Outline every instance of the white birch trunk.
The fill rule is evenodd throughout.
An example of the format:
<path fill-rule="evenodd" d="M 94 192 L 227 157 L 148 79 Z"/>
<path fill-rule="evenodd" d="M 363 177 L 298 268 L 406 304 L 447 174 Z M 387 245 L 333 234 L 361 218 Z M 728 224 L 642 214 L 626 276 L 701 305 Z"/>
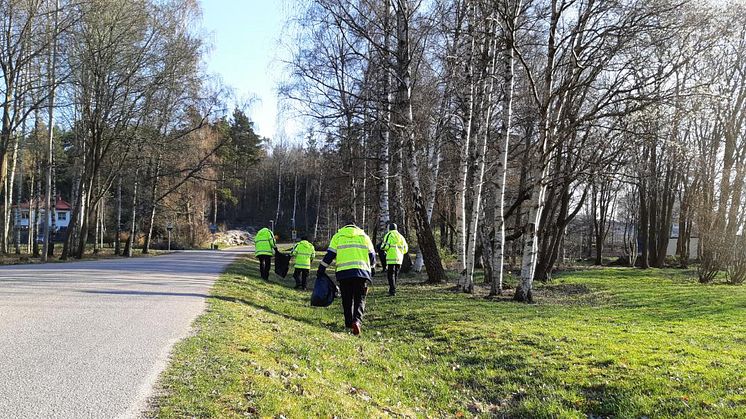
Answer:
<path fill-rule="evenodd" d="M 527 225 L 524 235 L 524 243 L 521 270 L 520 284 L 516 292 L 516 298 L 522 301 L 529 302 L 533 300 L 532 296 L 533 280 L 537 261 L 538 251 L 538 229 L 545 201 L 546 187 L 544 180 L 548 171 L 548 165 L 543 165 L 545 166 L 535 178 L 534 186 L 534 190 L 531 195 Z"/>
<path fill-rule="evenodd" d="M 15 254 L 20 256 L 21 252 L 21 230 L 19 226 L 21 219 L 20 205 L 22 202 L 24 179 L 23 163 L 19 165 L 18 175 L 16 179 L 16 196 L 15 198 L 17 210 L 15 214 L 15 220 L 14 222 L 16 226 L 14 234 Z M 19 147 L 18 161 L 23 162 L 23 148 Z M 26 133 L 25 121 L 21 132 Z"/>
<path fill-rule="evenodd" d="M 495 197 L 497 201 L 495 206 L 494 219 L 495 236 L 492 256 L 493 278 L 490 295 L 501 295 L 503 291 L 504 273 L 505 221 L 504 215 L 505 209 L 505 199 L 507 176 L 507 170 L 510 142 L 510 134 L 512 127 L 512 121 L 514 90 L 514 77 L 515 57 L 514 40 L 518 16 L 522 5 L 522 0 L 517 0 L 514 12 L 510 15 L 510 20 L 504 28 L 507 47 L 503 56 L 505 60 L 505 69 L 504 90 L 506 94 L 503 112 L 503 141 L 500 158 L 498 162 L 496 177 L 497 181 Z"/>
<path fill-rule="evenodd" d="M 45 199 L 45 211 L 46 217 L 44 225 L 44 244 L 41 259 L 42 262 L 47 262 L 50 248 L 51 231 L 50 218 L 55 216 L 50 214 L 52 214 L 53 203 L 52 202 L 52 177 L 53 155 L 54 129 L 54 113 L 56 86 L 57 43 L 58 18 L 59 0 L 56 0 L 53 18 L 53 22 L 52 43 L 49 60 L 50 84 L 49 109 L 47 133 L 48 134 L 47 155 L 46 180 Z"/>
<path fill-rule="evenodd" d="M 554 113 L 552 108 L 555 77 L 555 62 L 557 51 L 556 37 L 562 11 L 557 2 L 553 0 L 551 6 L 551 12 L 547 43 L 547 61 L 543 71 L 543 83 L 540 88 L 536 83 L 532 84 L 533 95 L 539 108 L 539 146 L 535 153 L 534 160 L 537 166 L 533 168 L 533 186 L 529 203 L 529 212 L 525 228 L 521 267 L 521 277 L 514 296 L 515 301 L 533 302 L 532 292 L 534 275 L 538 256 L 538 229 L 544 207 L 547 187 L 546 183 L 551 157 L 547 155 L 550 141 L 554 135 L 550 120 L 552 114 L 561 115 L 564 102 L 567 98 L 568 91 L 564 93 Z M 512 44 L 514 51 L 516 46 Z"/>
<path fill-rule="evenodd" d="M 127 250 L 126 257 L 133 257 L 133 249 L 135 245 L 136 225 L 136 216 L 137 202 L 138 186 L 139 180 L 137 167 L 135 173 L 135 179 L 133 187 L 132 207 L 131 218 L 130 230 L 129 237 L 129 246 L 127 246 Z"/>
<path fill-rule="evenodd" d="M 476 170 L 473 189 L 472 211 L 469 226 L 467 240 L 466 269 L 464 281 L 464 291 L 470 293 L 474 291 L 474 275 L 478 227 L 480 219 L 483 189 L 487 150 L 493 106 L 492 102 L 494 87 L 494 61 L 496 56 L 493 52 L 496 46 L 496 37 L 485 41 L 486 54 L 487 58 L 486 68 L 483 75 L 482 102 L 480 108 L 484 110 L 484 118 L 481 130 L 481 140 L 477 148 L 476 163 Z M 492 32 L 494 37 L 494 28 Z"/>
<path fill-rule="evenodd" d="M 361 193 L 362 197 L 361 220 L 361 225 L 364 231 L 368 231 L 367 226 L 367 187 L 368 167 L 368 163 L 367 146 L 368 144 L 366 128 L 364 128 L 362 149 L 363 151 L 363 167 L 362 188 Z M 367 123 L 365 125 L 367 128 Z"/>
<path fill-rule="evenodd" d="M 469 88 L 467 96 L 467 115 L 464 124 L 464 136 L 459 155 L 458 187 L 456 197 L 456 217 L 458 266 L 461 276 L 459 284 L 466 279 L 467 269 L 466 253 L 467 251 L 467 231 L 466 208 L 466 194 L 468 186 L 469 153 L 471 146 L 471 138 L 474 110 L 474 96 L 475 92 L 474 69 L 474 63 L 470 62 L 468 70 L 469 74 Z M 474 56 L 476 41 L 472 34 L 471 49 L 470 57 Z"/>
<path fill-rule="evenodd" d="M 378 193 L 379 197 L 378 208 L 379 213 L 378 222 L 379 231 L 385 231 L 387 224 L 390 220 L 389 187 L 389 156 L 390 134 L 390 130 L 387 124 L 382 133 L 382 143 L 380 147 L 379 158 L 380 164 L 378 176 L 379 176 Z M 390 115 L 390 109 L 386 113 Z"/>
<path fill-rule="evenodd" d="M 378 209 L 378 230 L 381 232 L 386 231 L 386 227 L 390 220 L 390 204 L 389 200 L 390 192 L 389 184 L 390 170 L 390 154 L 391 120 L 391 104 L 392 100 L 390 90 L 391 77 L 387 72 L 385 85 L 386 93 L 386 109 L 384 113 L 383 127 L 380 128 L 381 138 L 381 143 L 379 147 L 378 196 L 379 196 Z"/>
<path fill-rule="evenodd" d="M 4 214 L 3 245 L 3 249 L 8 249 L 10 227 L 11 225 L 12 206 L 13 200 L 13 186 L 15 182 L 15 177 L 18 166 L 19 144 L 18 136 L 14 136 L 11 155 L 10 173 L 6 178 L 6 183 L 4 198 Z"/>

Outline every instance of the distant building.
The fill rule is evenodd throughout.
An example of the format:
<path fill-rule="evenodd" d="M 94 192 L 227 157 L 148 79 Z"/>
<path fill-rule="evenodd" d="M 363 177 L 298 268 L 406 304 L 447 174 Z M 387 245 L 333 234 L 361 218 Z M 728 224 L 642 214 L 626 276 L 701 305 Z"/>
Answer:
<path fill-rule="evenodd" d="M 13 207 L 13 214 L 16 226 L 22 230 L 28 230 L 33 219 L 40 228 L 43 228 L 45 222 L 52 223 L 51 216 L 47 217 L 44 216 L 46 212 L 43 208 L 43 203 L 40 203 L 40 217 L 35 217 L 35 203 L 30 205 L 29 201 Z M 71 205 L 58 195 L 55 205 L 56 215 L 54 224 L 56 227 L 57 231 L 65 231 L 69 225 L 71 216 Z"/>
<path fill-rule="evenodd" d="M 677 246 L 679 238 L 679 223 L 673 223 L 671 230 L 671 236 L 670 236 L 667 248 L 667 256 L 677 256 Z M 698 238 L 695 232 L 689 239 L 689 259 L 698 259 L 699 236 Z"/>

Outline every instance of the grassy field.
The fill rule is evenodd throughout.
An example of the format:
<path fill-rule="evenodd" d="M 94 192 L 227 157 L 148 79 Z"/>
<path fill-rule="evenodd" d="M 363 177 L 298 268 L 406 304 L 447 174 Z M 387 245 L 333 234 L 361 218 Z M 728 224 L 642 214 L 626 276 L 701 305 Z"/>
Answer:
<path fill-rule="evenodd" d="M 262 282 L 255 262 L 247 258 L 233 265 L 217 282 L 207 311 L 196 323 L 196 334 L 176 346 L 171 366 L 162 377 L 160 395 L 153 400 L 153 417 L 416 417 L 659 418 L 663 417 L 726 418 L 746 417 L 746 288 L 721 285 L 702 286 L 685 271 L 616 269 L 589 270 L 560 275 L 553 284 L 537 288 L 537 305 L 523 305 L 506 300 L 490 300 L 454 292 L 452 284 L 435 287 L 412 284 L 403 286 L 395 299 L 386 296 L 381 277 L 369 298 L 363 337 L 354 337 L 344 329 L 339 303 L 325 310 L 308 307 L 309 294 L 292 290 L 292 280 Z"/>

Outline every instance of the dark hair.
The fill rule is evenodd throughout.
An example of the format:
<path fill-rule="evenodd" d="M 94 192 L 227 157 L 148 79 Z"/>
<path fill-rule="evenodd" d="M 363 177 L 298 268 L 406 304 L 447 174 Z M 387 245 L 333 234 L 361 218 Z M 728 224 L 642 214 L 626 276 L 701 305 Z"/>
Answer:
<path fill-rule="evenodd" d="M 344 211 L 339 214 L 340 227 L 350 225 L 356 225 L 355 218 L 349 211 Z"/>
<path fill-rule="evenodd" d="M 397 230 L 398 228 L 397 224 L 395 223 L 389 223 L 388 227 L 389 231 L 393 230 Z"/>

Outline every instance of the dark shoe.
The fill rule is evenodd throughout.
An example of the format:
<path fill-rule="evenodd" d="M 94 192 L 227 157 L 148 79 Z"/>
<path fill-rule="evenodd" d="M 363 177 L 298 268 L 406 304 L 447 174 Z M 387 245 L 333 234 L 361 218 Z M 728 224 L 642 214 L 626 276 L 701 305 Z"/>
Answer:
<path fill-rule="evenodd" d="M 389 290 L 389 296 L 394 296 L 396 295 L 396 291 L 394 290 Z"/>
<path fill-rule="evenodd" d="M 352 327 L 352 331 L 353 335 L 358 336 L 361 334 L 362 327 L 360 322 L 358 321 L 357 321 L 353 323 Z"/>

